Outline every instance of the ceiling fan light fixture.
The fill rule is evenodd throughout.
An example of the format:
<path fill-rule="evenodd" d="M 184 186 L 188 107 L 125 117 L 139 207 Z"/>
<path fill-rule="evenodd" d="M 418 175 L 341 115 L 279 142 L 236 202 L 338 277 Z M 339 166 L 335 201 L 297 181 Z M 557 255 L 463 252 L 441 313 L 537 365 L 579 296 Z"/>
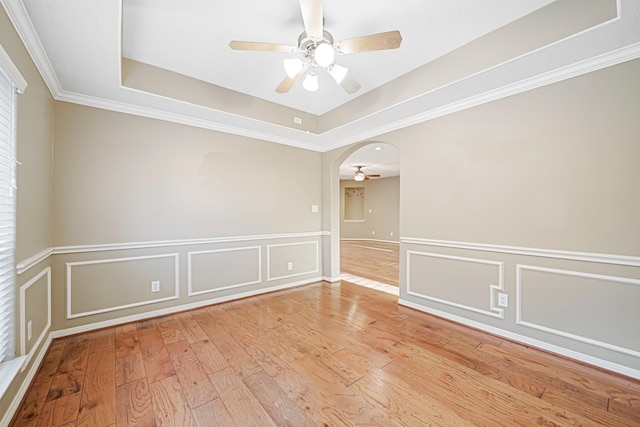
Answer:
<path fill-rule="evenodd" d="M 319 86 L 318 81 L 318 77 L 315 73 L 309 72 L 303 82 L 303 88 L 307 90 L 307 91 L 314 92 L 318 90 Z"/>
<path fill-rule="evenodd" d="M 348 67 L 343 67 L 337 64 L 332 64 L 328 69 L 328 71 L 331 76 L 336 82 L 337 84 L 341 84 L 345 77 L 348 71 Z"/>
<path fill-rule="evenodd" d="M 360 182 L 365 180 L 365 173 L 360 170 L 359 170 L 354 173 L 354 180 Z"/>
<path fill-rule="evenodd" d="M 330 66 L 334 62 L 335 56 L 335 52 L 333 46 L 327 43 L 320 43 L 315 49 L 314 53 L 314 57 L 315 61 L 319 66 L 326 67 Z"/>
<path fill-rule="evenodd" d="M 302 70 L 303 66 L 303 61 L 298 58 L 287 58 L 283 60 L 283 65 L 286 73 L 289 78 L 293 78 Z"/>

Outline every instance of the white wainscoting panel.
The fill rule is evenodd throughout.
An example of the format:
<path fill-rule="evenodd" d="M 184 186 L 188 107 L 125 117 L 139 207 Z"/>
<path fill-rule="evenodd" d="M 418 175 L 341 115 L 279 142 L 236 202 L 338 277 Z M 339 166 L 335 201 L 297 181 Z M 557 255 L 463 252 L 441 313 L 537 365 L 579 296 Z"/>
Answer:
<path fill-rule="evenodd" d="M 496 292 L 504 290 L 504 262 L 454 256 L 432 253 L 413 251 L 406 251 L 407 294 L 424 299 L 497 318 L 504 319 L 504 310 L 496 306 L 495 302 L 497 297 Z M 472 300 L 478 301 L 484 298 L 487 304 L 479 305 Z M 417 273 L 421 276 L 417 284 L 412 277 Z M 448 289 L 456 290 L 448 293 Z M 452 282 L 452 286 L 447 285 Z"/>
<path fill-rule="evenodd" d="M 262 253 L 261 246 L 246 247 L 188 252 L 187 257 L 188 281 L 188 296 L 192 296 L 257 284 L 261 283 L 262 273 Z"/>
<path fill-rule="evenodd" d="M 66 318 L 70 319 L 88 316 L 96 314 L 114 311 L 166 301 L 179 299 L 179 253 L 166 254 L 132 257 L 73 262 L 66 263 Z M 151 263 L 159 259 L 167 259 L 170 264 L 163 267 L 169 270 L 173 269 L 173 273 L 170 278 L 173 282 L 169 288 L 164 288 L 164 283 L 162 284 L 163 288 L 171 291 L 170 293 L 166 291 L 161 292 L 156 298 L 143 299 L 136 301 L 82 311 L 75 311 L 72 303 L 74 290 L 74 286 L 79 286 L 73 282 L 73 270 L 77 268 L 85 268 L 88 266 L 101 266 L 105 264 L 134 264 L 136 270 L 142 270 L 142 266 L 147 262 Z M 114 280 L 112 284 L 107 285 L 111 290 L 111 292 L 117 292 L 116 286 L 121 285 L 118 280 Z M 145 283 L 140 283 L 139 286 L 144 287 L 146 293 L 146 286 L 150 286 L 150 280 L 146 280 Z M 129 277 L 126 272 L 121 279 L 125 280 Z M 114 269 L 114 274 L 119 274 L 118 269 Z M 134 270 L 129 268 L 129 274 Z M 151 297 L 156 294 L 150 293 Z M 122 270 L 128 267 L 121 267 Z"/>
<path fill-rule="evenodd" d="M 307 241 L 301 242 L 267 245 L 267 281 L 271 281 L 305 275 L 319 272 L 319 245 L 318 241 Z M 290 261 L 294 263 L 294 268 L 290 274 L 286 273 L 284 274 L 277 272 L 274 275 L 275 266 L 271 264 L 277 259 L 278 263 Z M 277 271 L 282 271 L 280 267 Z M 302 268 L 298 267 L 302 264 Z"/>
<path fill-rule="evenodd" d="M 23 368 L 27 365 L 42 342 L 47 337 L 51 324 L 51 320 L 52 316 L 51 311 L 52 307 L 51 298 L 51 268 L 47 267 L 26 283 L 20 287 L 20 354 L 28 356 L 23 364 Z M 39 282 L 46 277 L 46 282 L 47 300 L 42 302 L 46 304 L 47 316 L 47 322 L 36 339 L 28 354 L 26 349 L 27 343 L 27 325 L 26 312 L 27 306 L 26 302 L 28 289 L 35 284 Z"/>
<path fill-rule="evenodd" d="M 616 342 L 615 331 L 627 331 L 631 328 L 638 328 L 640 324 L 640 280 L 629 278 L 519 264 L 516 267 L 516 323 L 521 326 L 538 330 L 610 350 L 640 358 L 640 340 L 635 340 L 636 347 L 631 343 Z"/>

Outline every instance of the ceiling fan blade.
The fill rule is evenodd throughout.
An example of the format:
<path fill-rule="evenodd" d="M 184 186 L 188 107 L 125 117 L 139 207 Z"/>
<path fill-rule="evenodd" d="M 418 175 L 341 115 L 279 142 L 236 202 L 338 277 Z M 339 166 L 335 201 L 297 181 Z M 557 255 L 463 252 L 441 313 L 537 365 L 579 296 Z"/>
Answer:
<path fill-rule="evenodd" d="M 402 39 L 400 32 L 396 30 L 396 31 L 385 32 L 366 36 L 358 37 L 340 41 L 335 43 L 335 48 L 338 53 L 347 54 L 360 52 L 393 49 L 397 48 L 400 46 Z"/>
<path fill-rule="evenodd" d="M 298 73 L 298 74 L 291 78 L 286 75 L 284 79 L 276 89 L 276 93 L 285 93 L 289 91 L 295 84 L 300 77 L 305 73 L 308 68 L 308 65 L 305 65 Z"/>
<path fill-rule="evenodd" d="M 358 82 L 353 79 L 348 75 L 346 75 L 341 82 L 340 85 L 347 93 L 352 94 L 358 91 L 361 87 L 361 86 Z"/>
<path fill-rule="evenodd" d="M 381 176 L 380 174 L 369 174 L 365 175 L 365 177 L 366 179 L 371 178 L 377 178 Z"/>
<path fill-rule="evenodd" d="M 266 43 L 258 42 L 238 41 L 234 40 L 229 43 L 229 47 L 234 50 L 262 51 L 275 52 L 289 53 L 293 53 L 297 51 L 297 47 L 285 45 Z"/>
<path fill-rule="evenodd" d="M 323 4 L 322 0 L 300 0 L 299 2 L 307 36 L 320 41 L 323 37 Z"/>

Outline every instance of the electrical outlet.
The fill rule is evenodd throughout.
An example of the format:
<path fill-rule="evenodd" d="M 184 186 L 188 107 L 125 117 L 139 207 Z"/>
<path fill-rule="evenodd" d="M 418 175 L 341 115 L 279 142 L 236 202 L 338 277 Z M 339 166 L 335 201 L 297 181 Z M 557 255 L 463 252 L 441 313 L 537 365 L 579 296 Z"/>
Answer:
<path fill-rule="evenodd" d="M 159 292 L 160 290 L 160 281 L 152 281 L 151 284 L 151 292 Z"/>
<path fill-rule="evenodd" d="M 508 307 L 508 294 L 504 293 L 498 293 L 498 306 L 506 308 Z"/>
<path fill-rule="evenodd" d="M 288 262 L 287 267 L 288 271 L 292 271 L 293 269 L 293 264 L 292 262 Z"/>
<path fill-rule="evenodd" d="M 30 341 L 32 337 L 32 321 L 29 321 L 27 324 L 27 341 Z"/>
<path fill-rule="evenodd" d="M 372 235 L 375 235 L 375 230 L 372 230 Z"/>

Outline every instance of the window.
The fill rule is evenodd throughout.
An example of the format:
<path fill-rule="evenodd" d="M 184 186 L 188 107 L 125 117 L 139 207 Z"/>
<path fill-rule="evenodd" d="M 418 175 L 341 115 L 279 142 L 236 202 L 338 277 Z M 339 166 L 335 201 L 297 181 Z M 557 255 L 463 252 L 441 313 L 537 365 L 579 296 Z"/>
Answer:
<path fill-rule="evenodd" d="M 14 258 L 15 236 L 15 131 L 15 96 L 16 90 L 14 86 L 4 73 L 0 73 L 0 362 L 12 359 L 14 355 L 14 323 L 15 265 Z"/>
<path fill-rule="evenodd" d="M 15 271 L 14 253 L 15 245 L 16 182 L 15 175 L 16 164 L 15 149 L 16 93 L 22 93 L 28 85 L 17 68 L 10 59 L 4 48 L 0 44 L 0 399 L 2 397 L 25 360 L 27 356 L 15 357 Z"/>

